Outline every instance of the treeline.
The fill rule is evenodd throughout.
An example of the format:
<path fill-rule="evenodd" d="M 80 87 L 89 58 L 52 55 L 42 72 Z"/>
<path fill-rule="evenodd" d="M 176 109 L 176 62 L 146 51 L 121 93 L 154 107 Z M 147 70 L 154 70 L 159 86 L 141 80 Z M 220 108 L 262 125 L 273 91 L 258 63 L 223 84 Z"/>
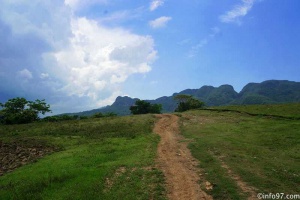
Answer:
<path fill-rule="evenodd" d="M 81 120 L 85 119 L 98 118 L 113 117 L 117 116 L 117 114 L 112 112 L 107 113 L 103 113 L 99 112 L 91 116 L 87 116 L 71 115 L 66 115 L 48 116 L 46 117 L 41 119 L 40 121 L 53 122 L 61 121 L 74 120 Z"/>
<path fill-rule="evenodd" d="M 204 106 L 204 102 L 202 102 L 194 98 L 190 95 L 187 95 L 181 94 L 174 97 L 174 98 L 178 103 L 177 102 L 177 107 L 175 110 L 175 112 L 183 112 L 188 110 L 201 108 Z M 140 114 L 148 114 L 146 113 L 160 114 L 162 110 L 162 105 L 160 104 L 150 104 L 149 102 L 142 100 L 137 100 L 134 105 L 130 107 L 131 114 L 135 114 L 133 115 Z"/>
<path fill-rule="evenodd" d="M 71 120 L 78 120 L 90 118 L 94 118 L 113 117 L 118 115 L 112 112 L 107 113 L 103 114 L 104 113 L 99 112 L 89 117 L 87 116 L 81 116 L 75 115 L 71 116 L 69 115 L 65 115 L 49 116 L 42 118 L 40 116 L 45 114 L 51 112 L 50 105 L 45 102 L 45 100 L 40 100 L 38 99 L 34 101 L 29 101 L 24 98 L 17 97 L 17 98 L 10 99 L 5 103 L 0 103 L 1 110 L 0 111 L 0 124 L 23 124 L 35 122 L 51 122 Z"/>
<path fill-rule="evenodd" d="M 112 112 L 104 113 L 98 112 L 89 117 L 88 116 L 72 115 L 63 115 L 49 116 L 42 118 L 40 116 L 45 114 L 51 112 L 50 105 L 45 102 L 45 100 L 41 100 L 29 101 L 24 98 L 17 98 L 10 99 L 4 104 L 0 103 L 0 107 L 3 107 L 0 111 L 0 124 L 22 124 L 35 122 L 40 121 L 49 122 L 53 122 L 71 120 L 79 120 L 91 118 L 98 118 L 113 117 L 118 115 Z M 155 114 L 160 114 L 162 110 L 162 104 L 152 104 L 146 101 L 142 100 L 137 100 L 134 105 L 130 106 L 129 109 L 133 115 L 150 113 Z M 202 108 L 205 104 L 189 95 L 181 95 L 183 94 L 173 97 L 178 102 L 178 106 L 175 110 L 175 112 L 183 112 L 192 109 Z"/>

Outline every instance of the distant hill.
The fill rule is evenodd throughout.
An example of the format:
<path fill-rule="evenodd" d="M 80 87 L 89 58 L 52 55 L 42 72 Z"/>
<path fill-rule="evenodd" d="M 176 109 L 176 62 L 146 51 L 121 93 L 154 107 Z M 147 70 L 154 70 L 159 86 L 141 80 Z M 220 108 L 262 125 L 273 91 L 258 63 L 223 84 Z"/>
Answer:
<path fill-rule="evenodd" d="M 178 93 L 175 93 L 171 96 L 166 96 L 153 100 L 145 100 L 151 103 L 162 104 L 163 108 L 163 112 L 173 112 L 177 106 L 177 102 L 173 100 L 173 97 L 179 94 L 184 94 L 191 95 L 196 98 L 204 102 L 206 106 L 236 105 L 270 104 L 285 103 L 300 102 L 300 82 L 289 81 L 285 80 L 269 80 L 261 83 L 249 83 L 242 89 L 240 93 L 237 93 L 231 85 L 222 85 L 218 87 L 208 86 L 204 86 L 198 89 L 187 89 L 182 91 Z M 130 113 L 129 107 L 134 104 L 137 98 L 123 97 L 118 96 L 116 100 L 111 106 L 107 106 L 102 108 L 76 113 L 68 114 L 71 115 L 90 116 L 98 112 L 106 113 L 111 112 L 117 113 L 119 115 L 129 115 Z"/>

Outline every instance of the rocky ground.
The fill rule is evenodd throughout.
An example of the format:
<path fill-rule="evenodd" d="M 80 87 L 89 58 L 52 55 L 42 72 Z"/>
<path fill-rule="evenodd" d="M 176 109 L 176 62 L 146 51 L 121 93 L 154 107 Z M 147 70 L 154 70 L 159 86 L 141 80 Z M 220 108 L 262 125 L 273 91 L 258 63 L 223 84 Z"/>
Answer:
<path fill-rule="evenodd" d="M 35 139 L 20 139 L 8 142 L 0 141 L 0 176 L 8 172 L 10 172 L 21 166 L 22 166 L 31 162 L 33 162 L 42 157 L 46 155 L 59 150 L 59 148 L 48 144 L 44 141 L 39 140 Z"/>

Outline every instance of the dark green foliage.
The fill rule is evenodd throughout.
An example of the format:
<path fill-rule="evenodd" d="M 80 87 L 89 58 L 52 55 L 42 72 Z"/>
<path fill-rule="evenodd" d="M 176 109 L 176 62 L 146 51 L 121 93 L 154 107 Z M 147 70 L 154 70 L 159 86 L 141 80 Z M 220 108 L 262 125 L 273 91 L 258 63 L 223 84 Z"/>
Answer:
<path fill-rule="evenodd" d="M 77 115 L 72 115 L 74 116 L 69 115 L 65 115 L 64 113 L 64 115 L 54 116 L 49 116 L 42 119 L 41 121 L 53 122 L 62 121 L 71 120 L 75 120 L 79 118 L 79 116 Z"/>
<path fill-rule="evenodd" d="M 101 118 L 105 116 L 100 112 L 96 113 L 91 117 L 96 118 Z"/>
<path fill-rule="evenodd" d="M 19 124 L 30 123 L 39 120 L 39 114 L 44 114 L 47 112 L 51 112 L 50 107 L 50 105 L 46 104 L 45 100 L 41 100 L 29 101 L 24 98 L 20 98 L 18 97 L 16 98 L 10 99 L 5 103 L 0 105 L 0 106 L 4 108 L 1 110 L 1 123 L 8 124 Z"/>
<path fill-rule="evenodd" d="M 104 114 L 100 112 L 96 113 L 91 117 L 94 118 L 99 118 L 108 117 L 112 117 L 117 116 L 117 114 L 112 112 L 104 113 Z"/>
<path fill-rule="evenodd" d="M 202 108 L 204 105 L 204 103 L 196 99 L 189 95 L 185 95 L 181 94 L 174 97 L 175 100 L 179 101 L 178 106 L 175 110 L 175 112 L 182 112 L 193 109 Z"/>
<path fill-rule="evenodd" d="M 160 114 L 162 109 L 162 105 L 160 104 L 152 104 L 143 100 L 138 100 L 134 103 L 136 104 L 130 107 L 130 109 L 131 113 L 135 115 L 136 114 L 142 114 L 153 113 Z"/>

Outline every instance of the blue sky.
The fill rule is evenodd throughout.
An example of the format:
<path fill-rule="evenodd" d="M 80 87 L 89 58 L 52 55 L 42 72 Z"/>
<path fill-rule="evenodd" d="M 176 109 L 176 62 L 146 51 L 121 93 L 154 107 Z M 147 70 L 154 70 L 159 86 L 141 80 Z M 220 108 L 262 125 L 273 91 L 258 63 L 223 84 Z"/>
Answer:
<path fill-rule="evenodd" d="M 225 0 L 221 1 L 201 0 L 140 0 L 35 0 L 1 0 L 0 15 L 0 100 L 3 102 L 12 97 L 24 97 L 30 100 L 45 99 L 51 106 L 53 114 L 82 111 L 101 107 L 113 103 L 116 97 L 125 95 L 145 99 L 153 99 L 163 96 L 167 96 L 187 88 L 199 88 L 204 85 L 219 86 L 223 84 L 231 84 L 238 92 L 248 82 L 261 82 L 269 79 L 300 81 L 300 25 L 300 0 Z"/>

